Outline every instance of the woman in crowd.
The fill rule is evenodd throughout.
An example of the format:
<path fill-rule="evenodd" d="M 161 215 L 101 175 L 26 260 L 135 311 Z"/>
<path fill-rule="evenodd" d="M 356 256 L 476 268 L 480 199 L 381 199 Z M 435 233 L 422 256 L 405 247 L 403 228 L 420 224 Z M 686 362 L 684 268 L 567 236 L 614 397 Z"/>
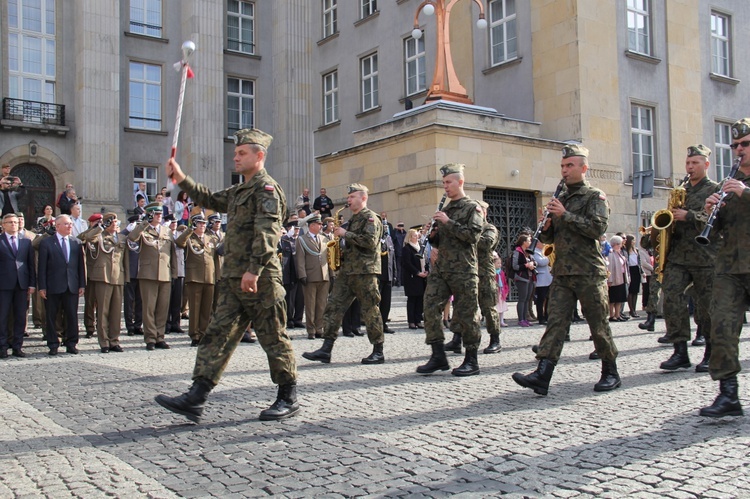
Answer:
<path fill-rule="evenodd" d="M 404 289 L 404 293 L 407 297 L 407 320 L 409 329 L 417 329 L 423 326 L 421 324 L 423 312 L 423 298 L 426 286 L 426 278 L 428 273 L 425 266 L 426 259 L 419 256 L 420 248 L 420 233 L 414 229 L 410 229 L 408 232 L 404 242 L 404 249 L 401 260 L 402 267 L 401 272 Z"/>
<path fill-rule="evenodd" d="M 513 254 L 512 263 L 515 273 L 514 280 L 518 293 L 517 310 L 519 322 L 517 323 L 522 327 L 528 327 L 532 325 L 526 320 L 529 300 L 533 285 L 535 267 L 536 267 L 535 261 L 527 255 L 526 250 L 530 245 L 531 241 L 529 235 L 524 233 L 518 237 Z"/>
<path fill-rule="evenodd" d="M 630 278 L 627 300 L 630 317 L 637 318 L 640 316 L 636 313 L 637 307 L 637 299 L 640 291 L 641 279 L 641 274 L 638 250 L 636 246 L 634 235 L 627 235 L 624 244 L 624 248 L 627 255 Z"/>
<path fill-rule="evenodd" d="M 188 198 L 186 191 L 180 191 L 174 203 L 174 210 L 175 216 L 178 220 L 178 224 L 187 226 L 190 213 Z"/>
<path fill-rule="evenodd" d="M 544 244 L 539 241 L 534 251 L 533 258 L 536 264 L 535 304 L 537 312 L 536 314 L 540 325 L 546 325 L 548 316 L 547 313 L 547 298 L 550 286 L 552 282 L 552 276 L 550 270 L 550 258 L 544 255 Z"/>
<path fill-rule="evenodd" d="M 627 288 L 630 277 L 627 258 L 621 250 L 623 242 L 622 237 L 616 235 L 611 238 L 609 242 L 612 248 L 608 260 L 608 269 L 609 275 L 607 281 L 609 292 L 609 306 L 610 310 L 609 317 L 609 322 L 622 322 L 628 320 L 627 318 L 622 316 L 622 308 L 627 299 Z"/>
<path fill-rule="evenodd" d="M 509 285 L 504 271 L 502 267 L 502 260 L 496 252 L 493 252 L 493 260 L 496 271 L 496 278 L 498 289 L 498 301 L 496 307 L 498 312 L 500 324 L 501 327 L 505 327 L 509 326 L 504 322 L 504 313 L 508 311 L 507 301 L 507 297 L 509 293 Z"/>

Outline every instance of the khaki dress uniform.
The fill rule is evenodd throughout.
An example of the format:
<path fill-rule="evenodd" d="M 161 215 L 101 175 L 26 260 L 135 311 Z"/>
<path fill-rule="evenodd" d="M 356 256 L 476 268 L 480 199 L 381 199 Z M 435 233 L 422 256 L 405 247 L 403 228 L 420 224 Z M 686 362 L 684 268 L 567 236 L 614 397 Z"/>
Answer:
<path fill-rule="evenodd" d="M 189 321 L 189 336 L 193 342 L 200 341 L 206 331 L 213 308 L 217 272 L 216 263 L 218 239 L 213 235 L 209 235 L 207 231 L 202 237 L 197 235 L 191 228 L 182 232 L 176 240 L 176 245 L 185 249 L 185 288 L 190 312 Z"/>

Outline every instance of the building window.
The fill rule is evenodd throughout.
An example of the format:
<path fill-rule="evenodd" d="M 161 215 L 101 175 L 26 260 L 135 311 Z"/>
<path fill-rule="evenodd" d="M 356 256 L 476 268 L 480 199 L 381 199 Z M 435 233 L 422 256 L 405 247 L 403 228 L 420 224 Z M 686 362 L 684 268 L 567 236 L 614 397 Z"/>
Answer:
<path fill-rule="evenodd" d="M 160 130 L 162 126 L 161 113 L 161 66 L 135 62 L 130 62 L 129 100 L 129 127 L 152 130 Z"/>
<path fill-rule="evenodd" d="M 162 35 L 162 0 L 130 0 L 130 32 L 160 38 Z"/>
<path fill-rule="evenodd" d="M 648 107 L 637 105 L 631 105 L 631 131 L 632 163 L 633 171 L 640 171 L 655 170 L 654 157 L 654 131 L 653 120 L 654 110 Z"/>
<path fill-rule="evenodd" d="M 323 4 L 323 39 L 338 32 L 337 23 L 337 0 L 322 0 Z"/>
<path fill-rule="evenodd" d="M 360 59 L 362 98 L 362 112 L 378 107 L 379 103 L 378 96 L 378 57 L 376 53 Z"/>
<path fill-rule="evenodd" d="M 628 44 L 629 50 L 643 54 L 651 55 L 650 14 L 650 7 L 649 0 L 627 0 L 627 15 L 628 37 Z"/>
<path fill-rule="evenodd" d="M 237 51 L 249 54 L 255 54 L 254 37 L 254 3 L 245 1 L 235 0 L 228 0 L 227 33 L 228 50 Z"/>
<path fill-rule="evenodd" d="M 255 81 L 235 78 L 228 78 L 227 106 L 228 120 L 227 131 L 227 135 L 232 136 L 236 131 L 246 128 L 254 128 Z"/>
<path fill-rule="evenodd" d="M 497 65 L 517 57 L 517 41 L 515 0 L 494 0 L 489 3 L 490 20 L 491 66 Z"/>
<path fill-rule="evenodd" d="M 730 146 L 732 142 L 731 133 L 731 125 L 726 123 L 715 122 L 715 138 L 714 153 L 716 169 L 716 180 L 719 181 L 724 179 L 730 172 L 732 165 L 732 152 Z"/>
<path fill-rule="evenodd" d="M 406 87 L 406 95 L 409 96 L 426 90 L 425 57 L 425 50 L 424 35 L 418 39 L 411 37 L 406 39 L 404 43 L 404 47 Z"/>
<path fill-rule="evenodd" d="M 232 172 L 230 181 L 231 185 L 235 185 L 244 183 L 245 179 L 244 175 L 239 174 L 235 172 Z"/>
<path fill-rule="evenodd" d="M 363 19 L 373 14 L 377 11 L 377 0 L 361 0 L 361 18 Z"/>
<path fill-rule="evenodd" d="M 8 0 L 8 73 L 9 85 L 8 94 L 9 98 L 51 103 L 55 103 L 56 52 L 55 0 Z"/>
<path fill-rule="evenodd" d="M 146 184 L 146 193 L 149 199 L 150 200 L 154 200 L 155 196 L 158 191 L 157 186 L 157 178 L 158 168 L 154 167 L 138 166 L 134 166 L 134 175 L 133 179 L 134 185 L 133 191 L 134 193 L 139 190 L 139 184 L 142 182 Z"/>
<path fill-rule="evenodd" d="M 713 12 L 711 15 L 711 42 L 712 72 L 719 75 L 731 77 L 730 35 L 730 17 Z"/>
<path fill-rule="evenodd" d="M 338 74 L 336 70 L 323 76 L 324 104 L 324 124 L 329 124 L 339 120 L 338 99 Z"/>

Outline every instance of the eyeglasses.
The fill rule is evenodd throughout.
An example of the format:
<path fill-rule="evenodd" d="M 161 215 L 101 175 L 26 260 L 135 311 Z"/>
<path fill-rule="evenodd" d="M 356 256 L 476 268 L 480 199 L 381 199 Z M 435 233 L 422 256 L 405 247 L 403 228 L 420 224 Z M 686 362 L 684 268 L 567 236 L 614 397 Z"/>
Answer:
<path fill-rule="evenodd" d="M 734 143 L 730 145 L 730 149 L 736 150 L 740 145 L 744 148 L 746 148 L 750 147 L 750 140 L 745 140 L 747 141 L 742 141 L 738 143 Z"/>

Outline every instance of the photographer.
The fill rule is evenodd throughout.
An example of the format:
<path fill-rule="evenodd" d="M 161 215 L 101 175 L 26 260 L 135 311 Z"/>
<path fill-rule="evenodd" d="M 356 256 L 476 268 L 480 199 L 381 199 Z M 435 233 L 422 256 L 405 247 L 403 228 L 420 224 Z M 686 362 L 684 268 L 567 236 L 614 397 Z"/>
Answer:
<path fill-rule="evenodd" d="M 60 197 L 59 201 L 58 201 L 61 214 L 70 215 L 73 206 L 79 203 L 80 199 L 81 198 L 77 197 L 75 189 L 71 185 L 71 187 L 66 188 L 64 195 Z"/>
<path fill-rule="evenodd" d="M 534 260 L 528 256 L 526 251 L 529 247 L 531 242 L 531 238 L 527 233 L 522 233 L 517 239 L 513 255 L 512 264 L 514 272 L 515 270 L 514 282 L 518 291 L 517 312 L 520 327 L 528 327 L 531 325 L 526 318 L 528 310 L 529 298 L 533 292 L 536 264 Z"/>
<path fill-rule="evenodd" d="M 0 179 L 0 208 L 1 210 L 0 217 L 10 213 L 15 213 L 19 211 L 18 201 L 25 196 L 26 191 L 19 177 L 10 176 L 10 166 L 6 164 L 2 168 L 3 175 Z"/>

